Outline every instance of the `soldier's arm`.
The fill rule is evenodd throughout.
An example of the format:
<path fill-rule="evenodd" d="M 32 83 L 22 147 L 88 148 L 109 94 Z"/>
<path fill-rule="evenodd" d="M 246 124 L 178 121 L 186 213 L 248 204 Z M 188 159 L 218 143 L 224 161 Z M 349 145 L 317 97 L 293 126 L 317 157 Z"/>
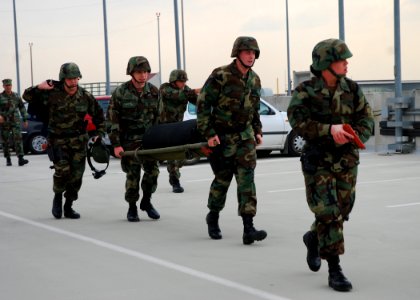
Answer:
<path fill-rule="evenodd" d="M 371 108 L 362 91 L 356 83 L 357 89 L 357 98 L 355 102 L 356 103 L 355 112 L 353 120 L 356 120 L 351 124 L 353 128 L 358 134 L 363 143 L 367 141 L 371 135 L 373 131 L 374 123 L 374 119 L 373 114 Z"/>
<path fill-rule="evenodd" d="M 107 113 L 109 122 L 110 122 L 110 128 L 109 137 L 112 144 L 114 148 L 119 147 L 121 146 L 120 139 L 119 108 L 119 102 L 117 94 L 117 91 L 118 90 L 114 91 L 111 97 Z"/>
<path fill-rule="evenodd" d="M 163 84 L 160 88 L 159 91 L 159 121 L 161 122 L 165 122 L 166 120 L 166 115 L 165 111 L 166 105 L 166 92 Z"/>
<path fill-rule="evenodd" d="M 154 86 L 152 86 L 151 91 L 152 89 L 152 94 L 153 94 L 157 103 L 156 104 L 155 108 L 153 112 L 153 120 L 152 124 L 154 125 L 159 123 L 160 116 L 159 113 L 159 104 L 160 106 L 159 99 L 159 90 Z"/>
<path fill-rule="evenodd" d="M 199 94 L 201 90 L 202 89 L 192 89 L 187 86 L 185 86 L 184 92 L 188 101 L 189 102 L 195 105 L 197 104 L 198 93 Z"/>
<path fill-rule="evenodd" d="M 216 132 L 212 126 L 211 122 L 211 118 L 212 108 L 216 104 L 221 90 L 221 86 L 216 79 L 213 73 L 207 80 L 198 97 L 197 102 L 197 125 L 198 129 L 203 136 L 208 139 L 216 135 Z"/>
<path fill-rule="evenodd" d="M 19 96 L 17 96 L 18 106 L 20 114 L 22 118 L 23 122 L 27 122 L 27 120 L 29 117 L 29 116 L 26 109 L 23 101 L 21 97 Z"/>
<path fill-rule="evenodd" d="M 260 118 L 259 110 L 260 106 L 261 88 L 261 84 L 260 80 L 258 76 L 256 76 L 255 81 L 254 87 L 251 90 L 251 95 L 250 95 L 254 113 L 253 112 L 253 116 L 251 124 L 255 135 L 260 135 L 260 139 L 262 144 L 262 124 Z"/>

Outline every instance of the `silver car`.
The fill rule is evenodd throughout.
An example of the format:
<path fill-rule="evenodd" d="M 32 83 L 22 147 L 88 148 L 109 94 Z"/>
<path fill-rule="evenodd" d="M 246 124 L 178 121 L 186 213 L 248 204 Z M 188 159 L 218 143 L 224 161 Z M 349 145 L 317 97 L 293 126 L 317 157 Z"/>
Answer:
<path fill-rule="evenodd" d="M 280 151 L 281 153 L 293 156 L 298 156 L 301 154 L 305 141 L 302 137 L 296 134 L 292 129 L 288 121 L 287 114 L 286 112 L 277 110 L 277 109 L 266 101 L 261 98 L 259 111 L 263 129 L 263 144 L 258 146 L 257 147 L 257 153 L 259 157 L 268 156 L 273 151 Z M 184 120 L 194 119 L 197 117 L 196 106 L 190 103 L 189 103 L 186 111 L 184 115 Z"/>

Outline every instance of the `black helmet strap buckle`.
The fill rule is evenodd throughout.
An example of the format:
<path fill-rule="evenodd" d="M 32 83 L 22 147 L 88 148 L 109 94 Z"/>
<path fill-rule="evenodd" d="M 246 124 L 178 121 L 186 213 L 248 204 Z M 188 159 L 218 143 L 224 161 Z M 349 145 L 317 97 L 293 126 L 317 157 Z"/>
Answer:
<path fill-rule="evenodd" d="M 106 171 L 109 165 L 109 159 L 108 162 L 106 164 L 105 168 L 101 170 L 96 169 L 92 161 L 92 149 L 94 144 L 97 143 L 102 143 L 101 139 L 99 136 L 98 138 L 94 143 L 92 139 L 88 142 L 87 149 L 87 161 L 90 168 L 92 172 L 94 179 L 98 179 L 102 177 L 102 176 L 106 174 Z"/>

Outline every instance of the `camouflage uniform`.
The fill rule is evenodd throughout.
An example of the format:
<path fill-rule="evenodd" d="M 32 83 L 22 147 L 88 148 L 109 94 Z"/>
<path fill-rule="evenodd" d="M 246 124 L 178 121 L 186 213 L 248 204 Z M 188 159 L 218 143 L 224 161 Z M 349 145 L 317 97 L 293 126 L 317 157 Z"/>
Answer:
<path fill-rule="evenodd" d="M 158 89 L 153 85 L 147 82 L 142 92 L 138 92 L 130 80 L 121 85 L 113 92 L 108 110 L 109 118 L 111 126 L 111 131 L 109 135 L 111 142 L 114 147 L 122 146 L 125 151 L 134 150 L 141 146 L 141 142 L 143 135 L 148 128 L 157 123 L 158 119 Z M 125 200 L 129 203 L 135 203 L 139 198 L 139 186 L 141 174 L 141 168 L 144 172 L 141 186 L 143 193 L 150 195 L 156 191 L 159 170 L 157 161 L 139 161 L 134 157 L 123 156 L 121 162 L 122 169 L 126 174 L 126 185 Z"/>
<path fill-rule="evenodd" d="M 363 143 L 370 137 L 374 123 L 370 107 L 357 83 L 347 78 L 342 78 L 335 92 L 330 92 L 321 78 L 314 77 L 309 81 L 304 82 L 298 86 L 294 92 L 288 110 L 289 121 L 295 131 L 300 135 L 305 138 L 306 142 L 302 156 L 317 154 L 317 167 L 314 174 L 303 170 L 305 181 L 308 204 L 316 219 L 311 230 L 317 231 L 320 244 L 320 254 L 323 259 L 332 254 L 344 254 L 343 221 L 347 220 L 354 204 L 357 173 L 357 167 L 359 163 L 359 152 L 356 146 L 352 143 L 341 145 L 335 144 L 330 132 L 330 125 L 346 123 L 351 125 L 358 133 Z"/>
<path fill-rule="evenodd" d="M 188 103 L 189 102 L 196 104 L 197 98 L 195 91 L 186 85 L 182 90 L 175 85 L 175 81 L 180 79 L 187 80 L 186 73 L 181 70 L 175 70 L 171 72 L 170 81 L 161 85 L 159 91 L 159 101 L 160 105 L 159 109 L 160 119 L 160 123 L 170 123 L 183 121 L 184 114 Z M 169 181 L 172 186 L 180 186 L 179 180 L 180 178 L 180 174 L 179 170 L 184 164 L 186 160 L 176 160 L 174 161 L 167 161 L 167 168 L 169 175 Z M 180 71 L 185 74 L 185 78 L 178 78 L 171 74 L 177 75 Z"/>
<path fill-rule="evenodd" d="M 329 67 L 332 62 L 346 59 L 353 56 L 342 41 L 333 39 L 320 42 L 314 49 L 313 56 L 312 72 L 317 76 L 300 84 L 295 90 L 288 108 L 288 117 L 293 130 L 304 138 L 306 142 L 301 158 L 303 175 L 305 182 L 307 203 L 315 218 L 310 230 L 304 237 L 304 241 L 308 249 L 308 265 L 312 271 L 319 271 L 321 259 L 315 260 L 316 256 L 328 261 L 330 275 L 328 284 L 336 290 L 347 291 L 352 288 L 351 284 L 341 272 L 338 256 L 344 254 L 343 222 L 349 219 L 355 200 L 355 190 L 359 160 L 359 152 L 357 147 L 354 143 L 336 144 L 331 133 L 331 126 L 337 124 L 350 124 L 363 142 L 367 141 L 372 132 L 374 122 L 370 106 L 358 84 L 342 75 L 338 75 Z M 321 75 L 322 70 L 328 70 L 338 79 L 336 89 L 329 89 Z"/>
<path fill-rule="evenodd" d="M 209 146 L 215 145 L 210 156 L 210 163 L 215 177 L 211 185 L 208 201 L 209 212 L 206 217 L 206 221 L 210 238 L 217 240 L 222 238 L 221 231 L 218 223 L 220 211 L 224 208 L 228 191 L 231 181 L 234 175 L 237 183 L 238 213 L 242 218 L 244 229 L 242 238 L 243 244 L 248 245 L 266 238 L 267 234 L 264 230 L 255 230 L 253 223 L 253 219 L 256 214 L 257 204 L 256 189 L 254 179 L 254 172 L 256 165 L 256 138 L 261 142 L 262 128 L 259 112 L 261 84 L 259 76 L 251 69 L 256 59 L 258 59 L 260 52 L 256 39 L 252 37 L 239 37 L 235 40 L 232 50 L 231 57 L 235 57 L 232 63 L 215 69 L 209 77 L 201 90 L 197 102 L 197 126 L 202 136 L 207 139 Z M 242 61 L 246 57 L 247 65 Z M 216 145 L 219 139 L 221 144 Z"/>
<path fill-rule="evenodd" d="M 53 89 L 49 90 L 40 90 L 37 86 L 26 89 L 22 97 L 31 104 L 31 102 L 44 106 L 48 113 L 48 137 L 49 149 L 52 156 L 55 171 L 53 179 L 53 191 L 57 194 L 64 193 L 66 200 L 73 201 L 78 199 L 78 193 L 81 187 L 83 174 L 85 170 L 86 158 L 86 145 L 88 140 L 88 136 L 86 132 L 86 124 L 84 121 L 86 114 L 92 115 L 92 120 L 95 125 L 98 132 L 102 135 L 104 134 L 104 113 L 94 97 L 87 91 L 79 86 L 76 93 L 71 96 L 64 89 L 63 82 L 64 78 L 60 78 L 60 82 L 56 82 Z"/>
<path fill-rule="evenodd" d="M 254 172 L 256 165 L 256 138 L 261 142 L 262 128 L 259 114 L 260 96 L 261 85 L 259 76 L 251 69 L 252 65 L 259 56 L 260 52 L 257 42 L 254 37 L 238 37 L 234 43 L 231 56 L 237 58 L 229 65 L 223 66 L 214 70 L 207 80 L 197 100 L 197 126 L 202 136 L 206 138 L 210 146 L 216 144 L 220 139 L 220 144 L 213 148 L 210 157 L 210 164 L 215 175 L 214 179 L 211 185 L 208 201 L 209 212 L 206 217 L 206 221 L 210 238 L 217 240 L 222 238 L 218 222 L 219 218 L 219 212 L 224 208 L 229 187 L 234 174 L 237 182 L 238 213 L 242 218 L 244 229 L 242 238 L 243 244 L 248 245 L 266 238 L 267 234 L 264 230 L 255 230 L 253 223 L 253 219 L 256 213 L 257 200 L 254 179 Z M 248 63 L 243 62 L 244 57 Z"/>
<path fill-rule="evenodd" d="M 24 153 L 21 130 L 21 116 L 23 122 L 26 122 L 28 118 L 28 115 L 23 102 L 21 98 L 17 93 L 13 92 L 10 95 L 5 92 L 0 93 L 0 116 L 1 114 L 6 121 L 0 125 L 1 132 L 1 136 L 3 141 L 3 147 L 4 157 L 10 159 L 10 147 L 9 143 L 11 134 L 13 136 L 14 144 L 17 156 L 23 157 Z"/>
<path fill-rule="evenodd" d="M 262 127 L 259 114 L 259 105 L 261 84 L 259 76 L 254 71 L 250 70 L 245 79 L 236 67 L 235 60 L 230 65 L 219 67 L 213 71 L 202 89 L 197 102 L 197 125 L 200 132 L 207 139 L 217 134 L 221 139 L 222 144 L 217 147 L 222 147 L 220 165 L 214 161 L 210 161 L 215 177 L 211 185 L 208 204 L 210 210 L 219 212 L 224 208 L 228 189 L 234 174 L 237 181 L 238 215 L 249 214 L 255 217 L 257 204 L 256 191 L 254 180 L 254 170 L 256 166 L 256 143 L 254 138 L 255 134 L 262 134 Z"/>

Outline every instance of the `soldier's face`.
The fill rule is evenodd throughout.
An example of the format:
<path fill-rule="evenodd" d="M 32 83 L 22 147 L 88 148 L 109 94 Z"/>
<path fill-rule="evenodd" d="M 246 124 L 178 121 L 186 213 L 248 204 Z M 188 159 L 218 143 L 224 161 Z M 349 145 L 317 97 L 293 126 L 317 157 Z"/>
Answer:
<path fill-rule="evenodd" d="M 4 89 L 6 93 L 10 93 L 12 90 L 12 85 L 3 85 Z"/>
<path fill-rule="evenodd" d="M 346 75 L 347 73 L 347 67 L 348 63 L 347 60 L 338 60 L 340 61 L 336 61 L 332 63 L 331 63 L 330 67 L 336 74 L 341 75 Z"/>
<path fill-rule="evenodd" d="M 177 88 L 183 90 L 186 84 L 186 83 L 185 81 L 175 81 L 175 84 Z"/>
<path fill-rule="evenodd" d="M 66 87 L 70 89 L 73 89 L 77 87 L 78 86 L 79 78 L 65 78 L 64 81 Z"/>
<path fill-rule="evenodd" d="M 146 83 L 146 82 L 148 78 L 148 72 L 144 71 L 134 71 L 132 74 L 133 79 L 138 83 L 142 84 Z"/>
<path fill-rule="evenodd" d="M 244 64 L 248 67 L 250 68 L 254 65 L 255 59 L 255 51 L 253 50 L 241 50 L 238 56 L 239 58 L 242 62 Z"/>

